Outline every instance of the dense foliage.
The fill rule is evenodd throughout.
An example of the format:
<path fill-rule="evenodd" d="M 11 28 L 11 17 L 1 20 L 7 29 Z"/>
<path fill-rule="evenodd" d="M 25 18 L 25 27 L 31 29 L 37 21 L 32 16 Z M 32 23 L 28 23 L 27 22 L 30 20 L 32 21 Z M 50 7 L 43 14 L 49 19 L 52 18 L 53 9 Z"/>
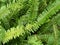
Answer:
<path fill-rule="evenodd" d="M 60 45 L 60 0 L 0 0 L 0 45 Z"/>

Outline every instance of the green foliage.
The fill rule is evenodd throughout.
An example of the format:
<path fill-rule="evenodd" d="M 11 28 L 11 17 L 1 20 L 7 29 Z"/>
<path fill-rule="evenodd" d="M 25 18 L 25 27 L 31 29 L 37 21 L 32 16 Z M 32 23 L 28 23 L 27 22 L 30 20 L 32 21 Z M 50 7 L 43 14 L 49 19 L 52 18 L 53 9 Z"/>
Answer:
<path fill-rule="evenodd" d="M 0 27 L 0 41 L 2 41 L 5 35 L 5 30 L 1 25 Z"/>
<path fill-rule="evenodd" d="M 41 41 L 37 35 L 32 35 L 34 36 L 30 36 L 28 39 L 28 44 L 33 45 L 38 45 L 36 44 L 40 45 L 43 45 Z"/>
<path fill-rule="evenodd" d="M 0 45 L 60 45 L 60 34 L 59 36 L 60 32 L 60 0 L 0 0 Z"/>
<path fill-rule="evenodd" d="M 1 11 L 0 14 L 0 19 L 3 25 L 6 29 L 10 28 L 9 21 L 12 17 L 14 14 L 14 17 L 16 13 L 17 15 L 17 12 L 21 10 L 22 8 L 23 10 L 24 4 L 25 1 L 23 0 L 21 2 L 17 2 L 9 4 L 8 4 L 7 8 L 6 6 L 2 6 L 0 10 Z M 5 20 L 4 21 L 4 19 L 5 19 Z"/>

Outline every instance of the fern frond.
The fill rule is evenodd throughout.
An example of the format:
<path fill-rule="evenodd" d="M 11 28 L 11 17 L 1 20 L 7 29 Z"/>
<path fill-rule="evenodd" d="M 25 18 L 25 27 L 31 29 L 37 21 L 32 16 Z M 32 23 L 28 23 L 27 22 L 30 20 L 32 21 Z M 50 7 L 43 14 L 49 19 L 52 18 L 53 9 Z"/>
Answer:
<path fill-rule="evenodd" d="M 36 44 L 40 45 L 43 45 L 41 40 L 40 39 L 37 35 L 32 35 L 34 36 L 29 36 L 28 40 L 27 40 L 29 45 L 38 45 Z"/>
<path fill-rule="evenodd" d="M 28 1 L 30 5 L 30 7 L 27 12 L 25 16 L 24 14 L 20 19 L 18 23 L 20 24 L 22 23 L 25 24 L 23 23 L 27 24 L 25 23 L 30 23 L 36 19 L 37 17 L 37 13 L 39 4 L 39 0 L 30 0 Z"/>
<path fill-rule="evenodd" d="M 18 37 L 20 35 L 21 36 L 25 34 L 26 32 L 30 33 L 28 32 L 33 32 L 33 34 L 35 30 L 36 32 L 40 25 L 41 26 L 43 24 L 52 16 L 57 12 L 58 12 L 60 8 L 59 4 L 60 6 L 60 1 L 55 1 L 52 5 L 47 8 L 47 12 L 46 10 L 41 13 L 43 14 L 39 14 L 42 16 L 38 17 L 38 18 L 36 22 L 36 23 L 29 24 L 29 22 L 24 29 L 22 27 L 22 29 L 15 27 L 17 28 L 13 28 L 7 31 L 5 35 L 5 38 L 3 39 L 3 43 L 5 43 L 10 40 L 14 38 L 12 37 Z M 19 32 L 16 36 L 15 32 Z M 20 25 L 19 27 L 21 27 Z M 18 29 L 19 31 L 17 31 Z M 16 31 L 16 29 L 17 29 L 17 30 Z M 10 30 L 11 30 L 11 31 L 10 32 Z M 20 30 L 21 30 L 22 31 L 20 31 Z M 14 33 L 13 34 L 13 32 L 14 32 Z M 10 36 L 11 36 L 11 37 L 10 38 Z"/>
<path fill-rule="evenodd" d="M 22 2 L 18 3 L 19 2 L 10 4 L 9 3 L 7 7 L 3 6 L 5 7 L 1 7 L 0 12 L 0 19 L 3 23 L 6 29 L 6 27 L 10 27 L 9 25 L 9 21 L 13 15 L 17 15 L 15 14 L 20 11 L 22 8 L 23 10 L 24 4 L 22 4 L 26 1 L 22 0 Z M 7 25 L 8 25 L 9 26 L 7 26 Z"/>
<path fill-rule="evenodd" d="M 60 10 L 60 6 L 59 5 L 60 5 L 60 1 L 56 1 L 49 6 L 47 7 L 47 11 L 46 10 L 42 12 L 42 14 L 40 14 L 40 17 L 38 17 L 36 23 L 33 23 L 33 24 L 28 24 L 28 25 L 26 25 L 27 26 L 26 30 L 33 31 L 35 30 L 36 31 L 36 29 L 38 29 L 38 27 L 45 23 L 52 16 L 57 13 L 56 12 L 58 12 Z M 30 26 L 30 27 L 29 26 Z M 28 27 L 29 27 L 29 28 Z M 32 29 L 32 30 L 31 29 Z"/>
<path fill-rule="evenodd" d="M 29 17 L 29 19 L 34 21 L 36 19 L 37 15 L 38 8 L 39 4 L 39 0 L 29 0 L 29 1 L 31 5 L 31 6 L 28 11 L 27 14 L 27 15 L 31 15 Z"/>
<path fill-rule="evenodd" d="M 21 27 L 17 26 L 15 29 L 14 27 L 9 30 L 8 29 L 6 33 L 5 31 L 5 36 L 2 41 L 3 43 L 3 44 L 14 38 L 19 37 L 19 35 L 23 36 L 24 33 L 25 35 L 24 27 L 22 25 Z"/>
<path fill-rule="evenodd" d="M 60 9 L 60 5 L 59 7 L 60 3 L 59 4 L 60 1 L 55 1 L 55 2 L 47 7 L 47 9 L 42 12 L 43 13 L 39 15 L 41 16 L 36 20 L 40 23 L 37 24 L 44 24 L 41 22 L 45 22 L 47 19 L 55 14 L 56 14 L 56 11 L 57 13 Z M 40 17 L 41 17 L 41 18 L 40 19 Z"/>
<path fill-rule="evenodd" d="M 32 4 L 29 10 L 31 11 L 26 15 L 30 15 L 28 16 L 32 15 L 30 16 L 34 15 L 35 12 L 35 16 L 36 18 L 38 7 L 37 8 L 38 4 L 38 0 L 33 1 L 31 2 Z M 34 5 L 33 2 L 36 2 Z M 14 37 L 12 36 L 11 36 L 12 38 Z M 35 6 L 36 4 L 36 8 Z M 33 9 L 33 13 L 32 11 Z M 32 9 L 31 10 L 31 8 L 32 8 Z M 32 14 L 31 15 L 31 13 L 32 13 Z M 25 16 L 25 18 L 26 18 L 26 17 Z M 22 17 L 22 19 L 23 19 L 23 18 Z M 19 28 L 19 30 L 20 30 L 20 29 Z M 16 31 L 17 31 L 17 30 L 16 29 Z M 12 31 L 11 30 L 11 32 L 12 32 Z"/>
<path fill-rule="evenodd" d="M 58 29 L 57 23 L 58 24 L 58 20 L 60 20 L 60 13 L 56 14 L 56 16 L 53 17 L 49 22 L 42 26 L 40 29 L 40 31 L 38 31 L 39 34 L 41 34 L 40 37 L 42 34 L 50 34 L 51 36 L 46 36 L 46 39 L 44 39 L 45 37 L 41 37 L 42 38 L 44 39 L 43 41 L 45 41 L 47 43 L 47 45 L 53 45 L 54 44 L 55 45 L 55 44 L 58 45 L 59 42 L 58 41 L 60 37 L 59 37 L 59 34 L 60 33 Z M 53 33 L 53 35 L 51 33 Z M 59 19 L 57 20 L 57 19 Z M 52 23 L 52 22 L 54 22 Z M 54 29 L 53 29 L 54 28 Z"/>
<path fill-rule="evenodd" d="M 58 26 L 60 26 L 60 13 L 56 14 L 56 16 L 53 16 L 53 18 L 49 20 L 50 21 L 41 26 L 39 31 L 37 32 L 39 33 L 46 34 L 48 31 L 48 33 L 52 33 L 53 31 L 53 23 L 51 22 L 55 22 Z M 60 27 L 58 27 L 58 28 L 59 28 Z"/>

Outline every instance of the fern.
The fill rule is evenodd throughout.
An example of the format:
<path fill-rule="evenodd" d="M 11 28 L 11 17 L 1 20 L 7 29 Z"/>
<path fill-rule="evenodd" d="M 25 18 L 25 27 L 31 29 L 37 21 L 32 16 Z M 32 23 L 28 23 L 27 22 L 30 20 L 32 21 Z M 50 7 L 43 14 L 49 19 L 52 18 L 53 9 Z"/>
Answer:
<path fill-rule="evenodd" d="M 40 45 L 43 45 L 41 40 L 40 39 L 37 35 L 33 35 L 32 37 L 31 35 L 28 39 L 28 44 L 31 45 L 38 45 L 36 44 Z"/>
<path fill-rule="evenodd" d="M 3 39 L 3 43 L 5 43 L 10 40 L 13 39 L 13 36 L 14 38 L 18 37 L 19 35 L 23 36 L 26 32 L 33 32 L 36 31 L 39 27 L 40 26 L 46 22 L 47 19 L 49 19 L 49 17 L 50 17 L 53 15 L 60 9 L 60 7 L 59 7 L 60 4 L 59 1 L 54 2 L 51 6 L 49 6 L 49 8 L 47 9 L 48 11 L 45 10 L 45 11 L 44 10 L 42 14 L 40 14 L 42 16 L 38 17 L 37 22 L 36 23 L 30 24 L 28 23 L 25 28 L 20 29 L 20 28 L 17 28 L 17 27 L 22 27 L 22 26 L 17 26 L 16 28 L 12 28 L 6 32 L 6 34 L 5 34 L 5 38 Z M 16 30 L 16 32 L 21 32 L 19 33 L 17 35 L 15 34 L 15 30 Z M 10 31 L 10 30 L 12 30 Z M 54 6 L 54 7 L 53 6 Z M 14 32 L 14 33 L 13 32 Z M 13 34 L 12 33 L 13 33 Z M 11 35 L 12 34 L 12 35 Z M 10 37 L 11 36 L 11 37 Z"/>
<path fill-rule="evenodd" d="M 34 21 L 37 17 L 37 13 L 39 4 L 39 0 L 30 0 L 28 1 L 30 5 L 30 7 L 27 11 L 26 15 L 24 15 L 18 20 L 18 24 L 19 24 L 22 25 L 20 24 L 26 25 L 28 23 L 32 23 L 32 21 Z"/>
<path fill-rule="evenodd" d="M 31 6 L 31 8 L 34 8 L 34 10 L 35 12 L 32 13 L 32 15 L 31 15 L 31 12 L 29 12 L 29 15 L 31 15 L 32 16 L 36 12 L 37 13 L 37 11 L 35 11 L 36 8 L 34 8 L 35 7 L 35 4 L 31 4 L 34 5 L 34 7 Z M 35 2 L 39 2 L 35 0 Z M 33 10 L 33 9 L 31 9 L 31 11 Z M 19 28 L 17 30 L 20 30 Z M 36 3 L 36 5 L 38 4 Z M 11 32 L 12 32 L 12 29 Z M 37 8 L 37 9 L 39 9 Z M 36 14 L 36 15 L 38 15 Z M 33 3 L 33 2 L 32 2 Z M 36 7 L 37 7 L 37 6 Z M 29 10 L 30 10 L 30 9 Z M 36 16 L 35 16 L 36 17 Z M 18 26 L 19 27 L 19 26 Z"/>
<path fill-rule="evenodd" d="M 45 42 L 45 44 L 50 45 L 56 45 L 54 44 L 58 45 L 60 40 L 58 39 L 60 38 L 59 35 L 60 37 L 59 33 L 60 33 L 58 29 L 58 24 L 59 22 L 57 21 L 60 20 L 59 16 L 60 18 L 60 14 L 58 13 L 59 14 L 55 14 L 57 15 L 53 17 L 50 21 L 46 23 L 42 26 L 40 27 L 39 31 L 36 32 L 39 34 L 42 41 L 43 42 Z M 59 20 L 57 20 L 57 19 L 58 19 Z"/>
<path fill-rule="evenodd" d="M 36 20 L 40 23 L 37 23 L 40 25 L 41 22 L 43 24 L 42 22 L 46 21 L 47 19 L 55 14 L 57 13 L 55 12 L 58 12 L 60 8 L 59 5 L 60 5 L 59 1 L 55 1 L 53 4 L 48 6 L 46 10 L 42 12 L 43 13 L 39 15 L 41 16 Z M 41 18 L 40 19 L 40 17 L 41 17 Z"/>
<path fill-rule="evenodd" d="M 0 0 L 0 45 L 60 45 L 60 12 L 59 14 L 60 10 L 60 0 Z"/>
<path fill-rule="evenodd" d="M 18 11 L 20 11 L 21 9 L 23 9 L 24 5 L 23 3 L 24 3 L 24 0 L 22 0 L 22 2 L 19 3 L 17 2 L 17 3 L 10 4 L 6 8 L 5 6 L 1 7 L 1 9 L 0 10 L 1 12 L 0 12 L 0 20 L 2 20 L 3 23 L 5 27 L 5 29 L 7 27 L 9 28 L 10 26 L 9 26 L 9 21 L 13 15 L 15 15 Z M 2 10 L 2 11 L 1 10 Z M 5 19 L 5 20 L 4 20 Z"/>

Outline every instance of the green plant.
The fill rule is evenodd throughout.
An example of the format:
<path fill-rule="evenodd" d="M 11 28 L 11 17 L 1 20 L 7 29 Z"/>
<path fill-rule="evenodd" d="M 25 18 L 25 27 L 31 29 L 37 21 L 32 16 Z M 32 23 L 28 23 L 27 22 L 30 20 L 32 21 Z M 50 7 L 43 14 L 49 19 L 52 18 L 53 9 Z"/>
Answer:
<path fill-rule="evenodd" d="M 60 12 L 59 14 L 60 8 L 60 0 L 4 0 L 6 1 L 2 0 L 0 2 L 1 7 L 0 5 L 0 33 L 1 31 L 0 36 L 0 43 L 4 45 L 59 45 L 59 40 L 60 42 L 59 36 L 60 36 L 59 34 L 60 30 L 59 32 L 60 28 L 60 17 L 59 19 L 60 15 Z"/>

